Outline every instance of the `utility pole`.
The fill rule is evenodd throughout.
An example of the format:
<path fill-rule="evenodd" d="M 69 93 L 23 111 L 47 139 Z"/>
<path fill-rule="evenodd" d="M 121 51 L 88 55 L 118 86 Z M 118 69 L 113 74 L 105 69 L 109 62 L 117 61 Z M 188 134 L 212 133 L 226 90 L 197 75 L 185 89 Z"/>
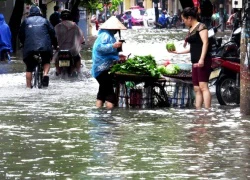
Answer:
<path fill-rule="evenodd" d="M 224 0 L 220 0 L 219 3 L 219 15 L 220 15 L 219 19 L 219 23 L 222 24 L 221 29 L 221 30 L 223 33 L 225 29 L 224 16 Z"/>
<path fill-rule="evenodd" d="M 165 10 L 166 10 L 166 0 L 162 0 L 162 9 Z"/>
<path fill-rule="evenodd" d="M 159 11 L 158 6 L 159 0 L 153 0 L 155 11 L 155 21 L 157 24 L 159 17 Z"/>
<path fill-rule="evenodd" d="M 240 61 L 241 65 L 240 72 L 240 95 L 241 93 L 240 100 L 240 112 L 244 115 L 250 115 L 250 0 L 244 0 L 244 4 L 243 2 L 244 7 L 243 14 L 244 12 L 243 19 L 243 27 L 241 35 L 241 40 L 240 55 L 241 59 Z"/>

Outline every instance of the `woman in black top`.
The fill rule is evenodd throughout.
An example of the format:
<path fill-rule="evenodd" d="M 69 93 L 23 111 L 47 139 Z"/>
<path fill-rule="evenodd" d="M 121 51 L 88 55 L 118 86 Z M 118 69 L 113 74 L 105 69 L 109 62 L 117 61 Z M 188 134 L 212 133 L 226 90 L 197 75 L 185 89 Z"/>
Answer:
<path fill-rule="evenodd" d="M 211 94 L 208 87 L 208 83 L 211 70 L 211 65 L 212 61 L 210 56 L 208 52 L 209 46 L 208 35 L 208 31 L 206 26 L 197 20 L 197 8 L 195 7 L 192 8 L 188 7 L 183 10 L 182 14 L 182 18 L 186 26 L 190 27 L 186 40 L 190 45 L 190 49 L 186 49 L 182 51 L 172 51 L 172 53 L 180 54 L 189 53 L 191 54 L 191 61 L 193 65 L 192 68 L 192 81 L 194 86 L 195 96 L 195 104 L 197 109 L 201 108 L 204 101 L 205 108 L 211 108 Z"/>

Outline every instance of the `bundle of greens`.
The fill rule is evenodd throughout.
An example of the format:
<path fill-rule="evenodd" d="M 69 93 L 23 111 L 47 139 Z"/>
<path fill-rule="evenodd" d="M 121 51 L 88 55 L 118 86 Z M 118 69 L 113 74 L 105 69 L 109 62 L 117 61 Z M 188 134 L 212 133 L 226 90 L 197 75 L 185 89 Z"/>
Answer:
<path fill-rule="evenodd" d="M 118 72 L 126 74 L 133 74 L 144 75 L 148 75 L 154 77 L 159 78 L 161 74 L 160 73 L 157 68 L 157 65 L 155 59 L 150 55 L 146 56 L 135 56 L 132 58 L 127 59 L 124 63 L 120 64 L 116 64 L 112 67 L 110 72 L 113 73 Z"/>

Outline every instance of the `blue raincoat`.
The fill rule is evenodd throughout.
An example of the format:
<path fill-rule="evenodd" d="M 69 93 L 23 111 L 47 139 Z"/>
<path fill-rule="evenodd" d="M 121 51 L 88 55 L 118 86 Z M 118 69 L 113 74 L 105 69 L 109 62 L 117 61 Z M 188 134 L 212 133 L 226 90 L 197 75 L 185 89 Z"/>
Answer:
<path fill-rule="evenodd" d="M 113 48 L 113 44 L 117 41 L 116 40 L 114 36 L 110 31 L 101 29 L 98 33 L 98 36 L 93 46 L 92 57 L 93 62 L 92 69 L 92 76 L 95 78 L 102 72 L 109 69 L 112 64 L 114 60 L 119 60 L 118 52 L 116 48 Z"/>
<path fill-rule="evenodd" d="M 168 22 L 168 18 L 166 18 L 164 13 L 162 13 L 158 20 L 158 23 L 162 25 L 162 26 L 166 26 L 166 25 Z"/>
<path fill-rule="evenodd" d="M 10 50 L 10 52 L 14 51 L 12 49 L 11 36 L 11 32 L 9 27 L 6 23 L 4 17 L 4 15 L 2 14 L 0 14 L 0 54 L 1 52 L 1 51 L 7 49 L 5 50 Z"/>
<path fill-rule="evenodd" d="M 53 50 L 52 47 L 52 42 L 55 47 L 56 41 L 55 32 L 53 27 L 49 21 L 47 19 L 43 18 L 38 7 L 34 6 L 32 6 L 30 10 L 30 14 L 22 23 L 19 32 L 19 37 L 20 41 L 23 45 L 23 56 L 24 60 L 26 58 L 35 51 L 37 51 L 50 52 L 52 57 Z"/>

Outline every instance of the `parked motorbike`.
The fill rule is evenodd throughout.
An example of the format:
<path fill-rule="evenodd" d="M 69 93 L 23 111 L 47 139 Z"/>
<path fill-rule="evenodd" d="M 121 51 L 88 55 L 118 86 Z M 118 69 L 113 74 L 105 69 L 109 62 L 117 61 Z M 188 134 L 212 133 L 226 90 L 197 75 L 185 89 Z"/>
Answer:
<path fill-rule="evenodd" d="M 210 28 L 208 31 L 209 42 L 211 50 L 210 52 L 212 56 L 214 56 L 218 53 L 219 49 L 221 46 L 222 42 L 222 38 L 221 37 L 217 38 L 219 37 L 215 37 L 215 35 L 218 31 L 218 27 L 219 29 L 221 25 L 220 23 L 218 26 Z"/>
<path fill-rule="evenodd" d="M 239 51 L 240 45 L 240 39 L 241 29 L 239 26 L 232 34 L 228 42 L 227 42 L 221 46 L 218 45 L 220 44 L 213 44 L 212 47 L 214 47 L 214 51 L 212 51 L 212 65 L 212 71 L 210 77 L 210 83 L 215 84 L 216 86 L 216 94 L 218 101 L 221 105 L 228 105 L 239 104 L 240 102 L 240 60 L 239 56 L 240 50 Z"/>

